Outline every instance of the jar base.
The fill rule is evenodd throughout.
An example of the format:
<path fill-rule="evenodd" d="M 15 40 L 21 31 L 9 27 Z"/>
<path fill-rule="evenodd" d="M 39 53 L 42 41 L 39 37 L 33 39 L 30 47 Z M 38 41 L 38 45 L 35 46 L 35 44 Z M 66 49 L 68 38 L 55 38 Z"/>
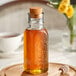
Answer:
<path fill-rule="evenodd" d="M 45 70 L 41 69 L 40 69 L 28 70 L 30 69 L 24 71 L 29 74 L 40 74 L 48 71 L 48 69 L 43 69 Z"/>

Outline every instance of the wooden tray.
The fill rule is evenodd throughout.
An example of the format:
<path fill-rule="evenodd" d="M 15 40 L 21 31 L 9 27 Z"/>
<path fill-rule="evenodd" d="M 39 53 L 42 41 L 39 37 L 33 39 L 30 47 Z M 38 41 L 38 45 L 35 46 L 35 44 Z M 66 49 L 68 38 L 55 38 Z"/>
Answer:
<path fill-rule="evenodd" d="M 0 76 L 76 76 L 76 69 L 68 65 L 61 64 L 55 63 L 49 63 L 49 68 L 48 72 L 42 74 L 36 75 L 27 74 L 27 73 L 23 71 L 23 65 L 22 64 L 18 64 L 11 66 L 7 67 L 0 71 Z M 65 67 L 64 70 L 65 68 L 64 72 L 66 70 L 67 72 L 64 73 L 64 75 L 62 75 L 62 71 L 58 68 L 62 68 L 60 67 Z M 66 67 L 69 67 L 68 72 L 66 69 L 68 68 Z"/>

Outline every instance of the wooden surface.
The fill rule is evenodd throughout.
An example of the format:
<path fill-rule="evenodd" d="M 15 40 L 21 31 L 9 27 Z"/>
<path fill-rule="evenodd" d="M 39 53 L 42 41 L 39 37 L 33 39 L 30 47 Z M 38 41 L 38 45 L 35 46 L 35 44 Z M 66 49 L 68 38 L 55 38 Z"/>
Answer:
<path fill-rule="evenodd" d="M 49 71 L 45 73 L 37 75 L 35 75 L 27 74 L 27 73 L 23 71 L 23 65 L 21 64 L 19 64 L 11 66 L 8 67 L 3 69 L 3 70 L 0 71 L 0 76 L 76 76 L 76 69 L 70 66 L 67 67 L 69 67 L 68 72 L 65 73 L 68 75 L 61 75 L 61 71 L 60 73 L 59 68 L 64 67 L 62 66 L 67 66 L 67 65 L 55 63 L 50 63 L 49 66 Z"/>

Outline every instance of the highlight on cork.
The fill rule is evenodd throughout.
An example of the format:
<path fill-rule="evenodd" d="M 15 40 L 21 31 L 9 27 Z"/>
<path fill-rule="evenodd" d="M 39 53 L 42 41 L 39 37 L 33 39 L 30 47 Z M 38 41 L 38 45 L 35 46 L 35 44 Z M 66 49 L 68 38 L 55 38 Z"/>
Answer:
<path fill-rule="evenodd" d="M 41 15 L 43 10 L 42 9 L 41 7 L 31 7 L 30 10 L 30 17 L 33 18 L 40 18 L 40 14 Z"/>

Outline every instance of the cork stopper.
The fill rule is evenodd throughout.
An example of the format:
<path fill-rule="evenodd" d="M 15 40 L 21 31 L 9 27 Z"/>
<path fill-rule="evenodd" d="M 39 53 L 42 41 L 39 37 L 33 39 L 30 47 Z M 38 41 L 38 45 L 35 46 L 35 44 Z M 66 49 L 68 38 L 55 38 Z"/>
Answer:
<path fill-rule="evenodd" d="M 34 7 L 30 8 L 30 17 L 33 18 L 40 18 L 42 13 L 42 8 L 40 7 Z"/>

